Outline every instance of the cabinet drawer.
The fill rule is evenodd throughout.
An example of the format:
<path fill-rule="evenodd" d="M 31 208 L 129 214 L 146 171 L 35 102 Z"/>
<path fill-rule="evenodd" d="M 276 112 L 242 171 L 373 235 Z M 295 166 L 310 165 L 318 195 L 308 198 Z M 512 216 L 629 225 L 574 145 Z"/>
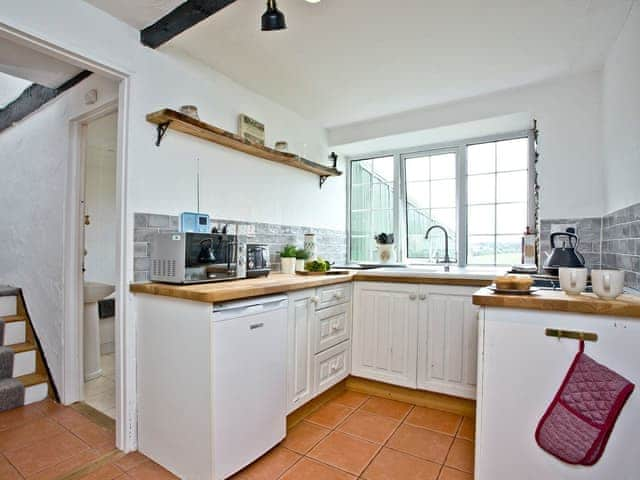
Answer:
<path fill-rule="evenodd" d="M 346 341 L 314 356 L 314 395 L 318 395 L 347 377 L 350 371 L 351 355 L 351 345 L 350 341 Z"/>
<path fill-rule="evenodd" d="M 343 304 L 321 310 L 316 311 L 315 316 L 313 330 L 313 343 L 314 353 L 319 353 L 344 341 L 350 339 L 351 323 L 351 304 Z"/>
<path fill-rule="evenodd" d="M 318 310 L 348 302 L 351 300 L 351 283 L 344 283 L 342 284 L 332 285 L 330 286 L 318 288 L 317 292 L 318 300 L 316 304 L 316 310 Z"/>

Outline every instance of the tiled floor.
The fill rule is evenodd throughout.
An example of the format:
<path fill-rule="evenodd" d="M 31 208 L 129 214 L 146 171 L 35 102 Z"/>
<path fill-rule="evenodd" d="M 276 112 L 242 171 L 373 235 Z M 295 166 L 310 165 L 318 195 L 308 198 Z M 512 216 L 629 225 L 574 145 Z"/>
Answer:
<path fill-rule="evenodd" d="M 116 415 L 115 386 L 115 353 L 101 355 L 101 360 L 102 376 L 87 382 L 84 385 L 85 402 L 97 410 L 114 419 Z"/>
<path fill-rule="evenodd" d="M 346 480 L 359 478 L 369 480 L 472 480 L 474 467 L 474 424 L 472 420 L 448 413 L 348 391 L 319 409 L 291 430 L 282 443 L 256 462 L 234 476 L 233 480 Z"/>
<path fill-rule="evenodd" d="M 139 453 L 124 454 L 115 449 L 115 435 L 112 429 L 99 426 L 88 418 L 72 408 L 61 406 L 49 400 L 0 413 L 0 480 L 75 480 L 79 479 L 90 480 L 161 480 L 177 478 Z"/>

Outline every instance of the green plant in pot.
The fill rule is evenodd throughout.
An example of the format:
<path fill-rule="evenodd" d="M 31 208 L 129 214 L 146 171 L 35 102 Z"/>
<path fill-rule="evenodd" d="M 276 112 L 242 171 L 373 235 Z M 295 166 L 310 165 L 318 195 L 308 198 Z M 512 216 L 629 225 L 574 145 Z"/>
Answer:
<path fill-rule="evenodd" d="M 284 247 L 280 253 L 281 263 L 281 269 L 282 273 L 289 274 L 295 274 L 296 266 L 296 257 L 297 249 L 295 245 L 288 244 Z"/>
<path fill-rule="evenodd" d="M 305 269 L 305 263 L 309 258 L 309 253 L 304 249 L 297 249 L 296 252 L 296 268 L 295 266 L 296 271 L 304 271 Z"/>

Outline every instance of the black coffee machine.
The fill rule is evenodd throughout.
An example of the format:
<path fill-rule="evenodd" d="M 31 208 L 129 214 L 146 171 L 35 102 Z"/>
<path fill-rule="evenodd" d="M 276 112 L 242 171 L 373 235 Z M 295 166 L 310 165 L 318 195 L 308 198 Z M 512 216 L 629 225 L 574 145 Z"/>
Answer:
<path fill-rule="evenodd" d="M 550 241 L 552 249 L 551 253 L 545 262 L 544 267 L 544 271 L 549 275 L 558 276 L 559 268 L 565 267 L 574 268 L 585 268 L 585 260 L 582 254 L 578 251 L 579 239 L 573 228 L 568 228 L 566 232 L 555 232 L 550 235 Z"/>

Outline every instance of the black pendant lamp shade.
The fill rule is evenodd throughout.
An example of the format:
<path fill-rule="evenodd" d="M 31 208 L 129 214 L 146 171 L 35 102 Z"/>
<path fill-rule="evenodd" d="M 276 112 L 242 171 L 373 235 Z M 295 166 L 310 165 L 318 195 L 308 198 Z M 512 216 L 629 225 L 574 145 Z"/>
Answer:
<path fill-rule="evenodd" d="M 267 11 L 263 14 L 262 19 L 262 31 L 270 31 L 286 29 L 285 17 L 283 13 L 277 9 L 276 0 L 267 0 Z"/>

